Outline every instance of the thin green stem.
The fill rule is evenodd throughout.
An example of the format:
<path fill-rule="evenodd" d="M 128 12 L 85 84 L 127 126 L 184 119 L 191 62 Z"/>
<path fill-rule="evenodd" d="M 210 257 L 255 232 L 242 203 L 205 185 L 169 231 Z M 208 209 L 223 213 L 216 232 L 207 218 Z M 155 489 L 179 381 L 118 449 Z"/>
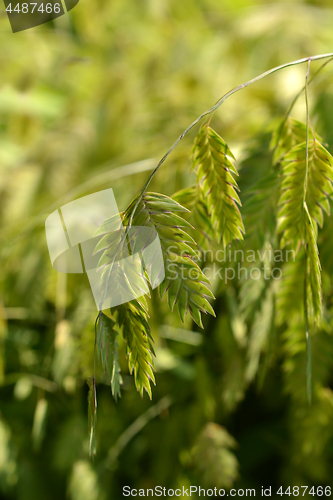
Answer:
<path fill-rule="evenodd" d="M 286 113 L 283 121 L 283 125 L 284 125 L 288 118 L 294 106 L 301 95 L 305 90 L 305 84 L 302 88 L 296 95 L 293 99 Z M 308 81 L 308 85 L 311 83 L 322 70 L 325 66 L 333 60 L 333 58 L 331 58 L 323 64 L 318 69 Z"/>
<path fill-rule="evenodd" d="M 112 469 L 119 455 L 126 446 L 131 440 L 136 435 L 153 419 L 168 409 L 173 402 L 170 396 L 164 396 L 158 403 L 151 407 L 137 418 L 119 437 L 116 442 L 113 446 L 109 451 L 108 455 L 105 461 L 101 463 L 99 471 L 101 471 L 104 469 Z"/>
<path fill-rule="evenodd" d="M 99 321 L 101 321 L 101 317 L 102 313 L 103 312 L 99 311 L 98 315 L 95 321 L 94 334 L 95 334 L 94 339 L 94 379 L 95 381 L 96 373 L 96 362 L 97 338 L 97 332 Z"/>
<path fill-rule="evenodd" d="M 307 71 L 305 79 L 305 92 L 306 114 L 306 145 L 305 172 L 303 191 L 303 204 L 306 200 L 306 196 L 308 179 L 309 153 L 308 155 L 309 142 L 309 125 L 310 121 L 309 114 L 308 91 L 308 82 L 310 67 L 310 60 L 308 60 Z"/>
<path fill-rule="evenodd" d="M 131 227 L 134 216 L 138 206 L 144 193 L 152 179 L 166 159 L 179 143 L 196 124 L 204 117 L 212 113 L 222 105 L 230 96 L 239 91 L 280 70 L 307 62 L 329 58 L 333 58 L 333 53 L 328 53 L 304 58 L 281 65 L 271 69 L 248 81 L 237 86 L 225 94 L 209 109 L 204 112 L 189 125 L 182 133 L 161 159 L 148 178 L 141 191 L 134 206 L 132 213 L 130 217 L 128 227 Z"/>
<path fill-rule="evenodd" d="M 307 275 L 308 253 L 307 244 L 305 240 L 305 264 L 304 287 L 304 307 L 305 327 L 307 362 L 306 377 L 307 375 L 307 398 L 309 405 L 311 404 L 312 394 L 312 374 L 311 351 L 311 342 L 308 313 L 307 288 Z M 309 156 L 308 150 L 309 148 L 309 134 L 310 120 L 309 113 L 308 90 L 308 84 L 310 69 L 310 60 L 308 60 L 307 70 L 305 80 L 305 92 L 306 114 L 306 157 L 305 161 L 306 167 L 304 182 L 303 197 L 303 204 L 306 205 L 306 196 L 308 180 Z M 313 130 L 312 132 L 313 137 L 315 137 Z"/>

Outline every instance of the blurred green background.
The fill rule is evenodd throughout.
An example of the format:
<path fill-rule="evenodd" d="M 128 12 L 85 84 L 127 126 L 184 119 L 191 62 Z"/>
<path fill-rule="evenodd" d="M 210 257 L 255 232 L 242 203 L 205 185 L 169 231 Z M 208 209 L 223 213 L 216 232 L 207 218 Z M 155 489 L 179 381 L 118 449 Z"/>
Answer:
<path fill-rule="evenodd" d="M 184 129 L 228 90 L 274 66 L 299 58 L 333 51 L 333 10 L 331 2 L 254 2 L 242 0 L 82 0 L 69 14 L 43 26 L 13 35 L 2 4 L 0 14 L 0 257 L 0 495 L 2 499 L 93 500 L 122 498 L 122 487 L 147 488 L 159 485 L 171 488 L 193 485 L 245 488 L 277 487 L 332 484 L 333 452 L 332 341 L 329 332 L 323 349 L 329 358 L 318 397 L 310 409 L 292 393 L 305 384 L 305 372 L 286 365 L 282 343 L 263 361 L 259 350 L 252 359 L 255 374 L 260 360 L 266 370 L 258 377 L 245 375 L 249 356 L 246 341 L 252 319 L 247 322 L 240 316 L 237 286 L 214 284 L 216 318 L 205 318 L 203 332 L 187 318 L 185 326 L 154 293 L 148 307 L 156 350 L 156 381 L 151 402 L 145 393 L 142 400 L 127 369 L 124 346 L 120 346 L 124 382 L 122 399 L 114 403 L 108 381 L 97 367 L 98 420 L 97 425 L 97 454 L 93 463 L 88 456 L 87 379 L 93 375 L 94 322 L 96 310 L 86 276 L 58 274 L 51 266 L 44 233 L 44 220 L 56 208 L 78 197 L 112 186 L 120 210 L 124 210 L 140 189 L 157 162 Z M 306 67 L 302 65 L 277 73 L 230 98 L 213 117 L 212 126 L 228 142 L 238 161 L 241 188 L 249 188 L 268 163 L 269 132 L 304 82 Z M 169 195 L 191 184 L 190 154 L 197 127 L 181 142 L 154 179 L 150 189 Z M 310 87 L 310 103 L 317 131 L 333 146 L 333 69 L 329 64 Z M 295 108 L 294 116 L 305 120 L 304 99 Z"/>

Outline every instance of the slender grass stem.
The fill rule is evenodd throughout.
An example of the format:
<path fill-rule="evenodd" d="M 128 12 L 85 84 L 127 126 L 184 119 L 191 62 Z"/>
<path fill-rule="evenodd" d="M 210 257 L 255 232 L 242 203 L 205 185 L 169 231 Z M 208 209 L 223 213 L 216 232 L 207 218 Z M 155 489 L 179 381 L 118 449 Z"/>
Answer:
<path fill-rule="evenodd" d="M 308 250 L 306 240 L 305 243 L 305 264 L 304 287 L 304 308 L 305 330 L 306 342 L 307 364 L 306 370 L 307 384 L 307 396 L 308 404 L 311 405 L 312 395 L 312 374 L 311 351 L 311 341 L 309 324 L 308 311 L 307 282 Z M 307 70 L 305 80 L 305 92 L 306 114 L 306 152 L 305 165 L 306 165 L 304 182 L 303 197 L 303 204 L 306 204 L 306 196 L 308 180 L 309 159 L 309 155 L 308 151 L 309 147 L 309 134 L 310 120 L 309 113 L 308 90 L 308 85 L 310 69 L 310 60 L 308 60 Z M 313 130 L 312 132 L 313 137 L 315 137 Z M 304 209 L 303 214 L 304 216 Z"/>

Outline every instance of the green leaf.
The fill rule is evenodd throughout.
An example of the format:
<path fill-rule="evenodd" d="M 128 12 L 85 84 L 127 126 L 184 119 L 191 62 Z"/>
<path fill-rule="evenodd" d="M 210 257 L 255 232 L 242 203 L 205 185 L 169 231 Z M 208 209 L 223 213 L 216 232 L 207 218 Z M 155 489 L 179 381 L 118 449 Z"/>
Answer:
<path fill-rule="evenodd" d="M 250 332 L 247 356 L 248 354 L 248 362 L 245 373 L 246 382 L 251 382 L 254 378 L 258 370 L 261 353 L 267 349 L 269 336 L 272 330 L 273 322 L 274 308 L 272 288 L 269 288 L 261 304 L 261 309 L 256 312 L 255 318 Z"/>
<path fill-rule="evenodd" d="M 190 228 L 194 227 L 187 221 L 178 215 L 171 212 L 163 213 L 165 212 L 154 212 L 152 214 L 154 218 L 155 223 L 160 225 L 163 226 L 168 226 L 176 228 L 186 227 Z"/>
<path fill-rule="evenodd" d="M 118 361 L 118 354 L 114 356 L 114 361 L 112 365 L 111 382 L 111 388 L 112 394 L 116 401 L 121 395 L 121 385 L 123 382 L 122 377 L 120 373 L 120 367 Z"/>
<path fill-rule="evenodd" d="M 96 432 L 97 410 L 97 405 L 96 390 L 95 379 L 90 377 L 87 381 L 89 387 L 88 398 L 88 419 L 89 441 L 89 454 L 93 457 L 96 453 L 96 449 L 95 438 Z"/>
<path fill-rule="evenodd" d="M 209 313 L 215 317 L 215 312 L 206 298 L 201 296 L 197 294 L 192 294 L 190 299 L 191 305 L 192 307 L 192 303 L 196 305 L 199 310 L 205 313 Z"/>
<path fill-rule="evenodd" d="M 37 402 L 35 410 L 34 417 L 32 432 L 33 445 L 35 450 L 39 450 L 41 446 L 44 437 L 45 431 L 46 420 L 48 407 L 48 401 L 44 398 L 40 398 Z"/>
<path fill-rule="evenodd" d="M 190 314 L 194 322 L 201 328 L 203 328 L 202 320 L 201 317 L 200 310 L 196 305 L 196 304 L 191 301 L 190 305 L 189 303 L 189 308 Z"/>
<path fill-rule="evenodd" d="M 99 227 L 94 236 L 102 235 L 107 233 L 111 233 L 118 230 L 122 229 L 121 227 L 121 223 L 120 219 L 119 214 L 116 214 L 111 217 L 105 220 L 101 226 Z"/>
<path fill-rule="evenodd" d="M 116 322 L 111 318 L 100 312 L 97 323 L 96 340 L 98 356 L 102 363 L 104 372 L 108 374 L 111 382 L 111 388 L 115 401 L 121 395 L 120 386 L 122 383 L 122 379 L 118 362 L 118 345 L 117 340 L 118 332 L 114 329 Z"/>

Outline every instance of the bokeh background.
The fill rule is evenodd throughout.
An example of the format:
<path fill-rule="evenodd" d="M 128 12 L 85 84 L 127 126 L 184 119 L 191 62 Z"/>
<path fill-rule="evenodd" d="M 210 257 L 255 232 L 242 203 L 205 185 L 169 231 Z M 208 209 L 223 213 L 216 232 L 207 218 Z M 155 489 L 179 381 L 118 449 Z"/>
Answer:
<path fill-rule="evenodd" d="M 245 320 L 240 313 L 237 286 L 214 283 L 216 319 L 205 317 L 203 332 L 187 318 L 185 326 L 154 293 L 148 305 L 156 348 L 156 383 L 152 401 L 136 392 L 133 379 L 128 373 L 124 345 L 120 360 L 124 379 L 122 399 L 113 401 L 108 381 L 97 366 L 97 455 L 90 461 L 87 416 L 87 379 L 93 375 L 93 358 L 95 307 L 86 276 L 58 274 L 50 265 L 44 231 L 45 218 L 56 208 L 78 197 L 112 186 L 120 210 L 124 210 L 143 185 L 151 170 L 183 130 L 228 90 L 279 64 L 307 56 L 333 51 L 333 10 L 331 2 L 256 2 L 241 0 L 82 0 L 70 13 L 46 25 L 13 35 L 2 4 L 0 8 L 0 254 L 0 495 L 3 499 L 31 500 L 97 500 L 122 498 L 122 487 L 147 488 L 158 485 L 173 488 L 192 485 L 249 488 L 271 487 L 302 485 L 332 485 L 333 451 L 332 343 L 330 329 L 323 349 L 330 362 L 319 356 L 317 363 L 323 367 L 321 398 L 310 408 L 294 394 L 305 385 L 305 371 L 293 369 L 294 357 L 287 358 L 282 344 L 263 359 L 261 345 L 250 359 L 246 341 L 253 319 Z M 296 93 L 303 87 L 306 69 L 305 65 L 283 70 L 232 96 L 213 117 L 212 125 L 228 143 L 237 158 L 241 186 L 250 187 L 270 160 L 268 150 L 270 133 Z M 197 127 L 177 147 L 154 179 L 150 189 L 169 195 L 191 184 L 190 154 Z M 311 85 L 310 96 L 313 123 L 326 142 L 333 146 L 333 68 L 329 64 Z M 305 119 L 304 98 L 295 107 L 294 116 Z M 251 309 L 251 290 L 247 290 L 247 307 Z M 246 367 L 252 361 L 251 378 Z"/>

